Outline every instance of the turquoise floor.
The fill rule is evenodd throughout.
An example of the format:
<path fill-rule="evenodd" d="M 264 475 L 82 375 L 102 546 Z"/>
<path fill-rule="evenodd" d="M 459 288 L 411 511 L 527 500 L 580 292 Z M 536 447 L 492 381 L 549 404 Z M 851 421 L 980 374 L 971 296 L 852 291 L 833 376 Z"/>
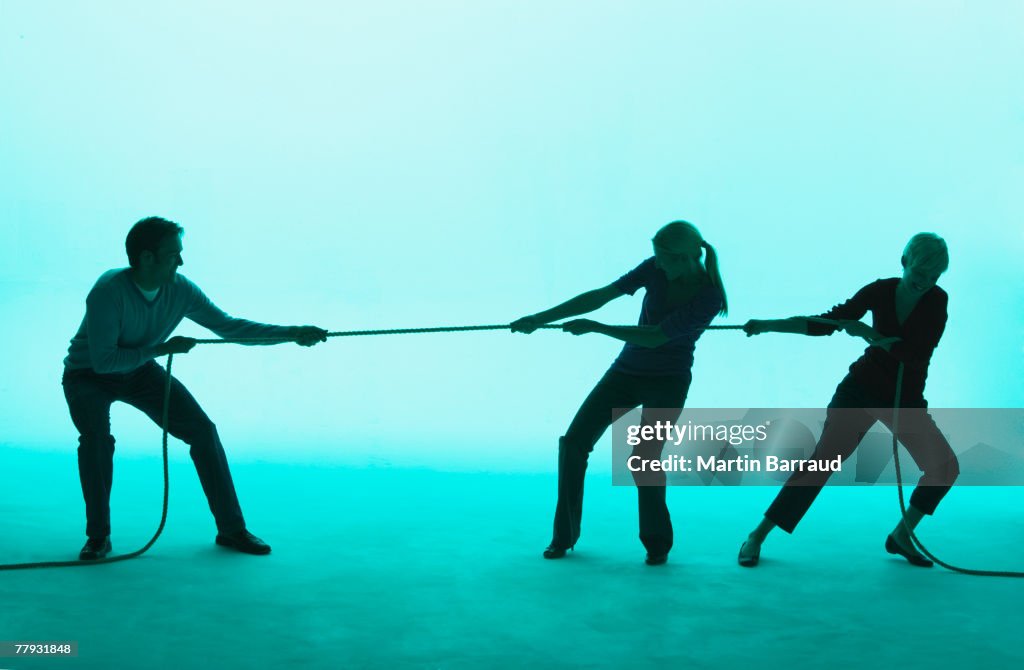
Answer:
<path fill-rule="evenodd" d="M 171 463 L 171 505 L 166 531 L 146 556 L 123 563 L 85 568 L 0 572 L 0 640 L 77 640 L 78 658 L 43 660 L 1 659 L 1 668 L 437 668 L 822 667 L 1011 667 L 1024 661 L 1019 644 L 1019 610 L 1024 583 L 912 568 L 882 551 L 882 541 L 897 517 L 895 488 L 834 488 L 825 491 L 795 536 L 771 536 L 759 568 L 745 571 L 734 564 L 738 545 L 774 493 L 772 488 L 674 488 L 668 492 L 678 540 L 667 566 L 646 567 L 636 533 L 634 490 L 611 486 L 607 472 L 589 477 L 583 540 L 563 561 L 543 561 L 554 494 L 554 475 L 324 467 L 313 463 L 235 462 L 234 473 L 249 525 L 275 548 L 269 558 L 238 555 L 213 545 L 213 525 L 190 463 L 175 456 Z M 0 529 L 6 562 L 73 559 L 84 537 L 73 452 L 42 452 L 3 448 L 4 484 L 0 500 Z M 970 567 L 1024 569 L 1021 488 L 962 487 L 949 494 L 939 517 L 922 525 L 922 538 L 941 558 Z M 129 552 L 147 541 L 160 519 L 160 460 L 126 456 L 117 460 L 113 503 L 115 552 Z"/>

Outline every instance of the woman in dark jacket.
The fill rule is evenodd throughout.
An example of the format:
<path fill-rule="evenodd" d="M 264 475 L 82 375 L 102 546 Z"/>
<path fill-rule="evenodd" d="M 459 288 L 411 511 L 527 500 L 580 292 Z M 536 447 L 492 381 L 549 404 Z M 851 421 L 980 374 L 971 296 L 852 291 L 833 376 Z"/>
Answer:
<path fill-rule="evenodd" d="M 781 320 L 750 320 L 744 328 L 748 335 L 777 332 L 827 336 L 839 329 L 866 340 L 870 347 L 853 363 L 829 405 L 825 424 L 811 460 L 845 459 L 855 450 L 865 433 L 878 420 L 892 429 L 898 367 L 903 364 L 898 437 L 923 473 L 911 497 L 907 513 L 887 538 L 884 546 L 889 553 L 901 555 L 914 566 L 929 567 L 933 564 L 917 551 L 909 536 L 925 514 L 932 514 L 960 472 L 956 456 L 928 414 L 923 394 L 930 358 L 943 333 L 947 317 L 947 293 L 935 284 L 948 265 L 948 250 L 942 238 L 929 232 L 914 235 L 903 251 L 903 277 L 878 280 L 860 289 L 850 300 L 817 317 L 797 317 Z M 791 534 L 826 482 L 831 471 L 795 471 L 740 549 L 738 560 L 743 567 L 757 566 L 763 541 L 775 526 Z M 864 325 L 860 320 L 870 310 L 873 316 L 873 326 Z"/>

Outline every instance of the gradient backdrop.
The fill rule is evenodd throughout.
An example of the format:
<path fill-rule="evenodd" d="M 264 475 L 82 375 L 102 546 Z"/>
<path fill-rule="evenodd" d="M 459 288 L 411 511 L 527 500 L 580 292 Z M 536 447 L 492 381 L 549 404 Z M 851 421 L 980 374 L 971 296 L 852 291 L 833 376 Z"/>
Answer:
<path fill-rule="evenodd" d="M 612 281 L 647 257 L 657 227 L 678 217 L 693 221 L 719 251 L 732 311 L 721 323 L 822 312 L 876 278 L 898 275 L 901 249 L 916 231 L 936 231 L 951 245 L 949 327 L 934 357 L 926 394 L 933 407 L 1024 407 L 1024 86 L 1024 4 L 1016 1 L 848 1 L 562 2 L 475 0 L 256 3 L 0 0 L 0 564 L 76 558 L 84 523 L 74 449 L 78 443 L 60 388 L 61 361 L 84 313 L 84 297 L 102 271 L 125 265 L 123 238 L 136 219 L 159 214 L 185 225 L 184 272 L 229 313 L 274 324 L 316 324 L 332 330 L 506 323 Z M 636 540 L 635 492 L 611 485 L 609 435 L 592 458 L 584 539 L 566 561 L 542 561 L 555 495 L 556 440 L 621 345 L 608 338 L 543 331 L 527 336 L 498 332 L 335 339 L 314 348 L 205 346 L 175 360 L 174 369 L 216 421 L 251 529 L 275 547 L 269 558 L 222 551 L 185 446 L 172 440 L 170 517 L 157 545 L 139 560 L 85 569 L 0 572 L 0 640 L 78 640 L 81 656 L 34 666 L 95 669 L 153 667 L 447 668 L 817 667 L 946 668 L 1020 667 L 1020 583 L 913 569 L 881 548 L 898 515 L 894 488 L 829 487 L 794 537 L 773 534 L 757 571 L 738 569 L 735 551 L 776 492 L 773 487 L 679 487 L 668 493 L 677 535 L 670 563 L 650 569 Z M 822 407 L 863 345 L 857 339 L 709 332 L 698 344 L 689 408 Z M 1020 488 L 959 486 L 921 533 L 928 548 L 955 565 L 1020 571 Z M 136 410 L 115 405 L 114 553 L 124 555 L 152 536 L 161 505 L 159 431 Z M 641 296 L 619 299 L 594 316 L 609 323 L 635 324 Z M 210 336 L 187 321 L 180 334 Z"/>
<path fill-rule="evenodd" d="M 60 389 L 61 358 L 83 315 L 85 295 L 101 271 L 125 265 L 123 238 L 133 221 L 155 213 L 185 225 L 185 273 L 231 314 L 271 323 L 320 325 L 330 330 L 505 323 L 611 281 L 650 255 L 649 239 L 660 225 L 677 217 L 692 220 L 718 249 L 732 310 L 725 323 L 823 311 L 874 278 L 898 275 L 901 248 L 915 231 L 936 231 L 951 245 L 951 267 L 940 283 L 950 294 L 949 325 L 933 360 L 927 396 L 934 407 L 1021 407 L 1024 400 L 1024 291 L 1021 283 L 1024 98 L 1020 84 L 1024 6 L 1017 2 L 442 2 L 304 3 L 255 7 L 248 2 L 94 3 L 1 0 L 0 5 L 0 315 L 0 441 L 8 446 L 71 452 L 76 438 Z M 175 360 L 175 369 L 218 424 L 231 458 L 421 465 L 443 468 L 554 470 L 556 438 L 621 345 L 609 339 L 541 331 L 529 337 L 500 332 L 332 340 L 315 348 L 202 347 Z M 851 338 L 746 337 L 729 331 L 699 341 L 689 407 L 822 406 L 862 346 Z M 120 453 L 156 454 L 159 433 L 136 411 L 119 406 L 113 416 Z M 634 323 L 640 296 L 616 301 L 594 317 L 612 323 Z M 180 334 L 210 336 L 187 321 Z"/>

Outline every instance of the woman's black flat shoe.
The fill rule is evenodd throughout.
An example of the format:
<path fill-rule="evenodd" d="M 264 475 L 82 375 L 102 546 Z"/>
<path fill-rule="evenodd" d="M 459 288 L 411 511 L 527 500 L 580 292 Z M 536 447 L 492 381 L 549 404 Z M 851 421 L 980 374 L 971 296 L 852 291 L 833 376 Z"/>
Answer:
<path fill-rule="evenodd" d="M 753 567 L 758 566 L 760 554 L 760 545 L 754 555 L 748 556 L 743 556 L 743 549 L 746 545 L 746 541 L 741 547 L 738 559 L 739 565 L 745 567 Z"/>
<path fill-rule="evenodd" d="M 904 550 L 895 540 L 891 534 L 887 538 L 885 544 L 886 551 L 891 554 L 897 554 L 904 557 L 909 563 L 915 566 L 928 568 L 933 567 L 933 562 L 916 551 L 910 552 Z"/>

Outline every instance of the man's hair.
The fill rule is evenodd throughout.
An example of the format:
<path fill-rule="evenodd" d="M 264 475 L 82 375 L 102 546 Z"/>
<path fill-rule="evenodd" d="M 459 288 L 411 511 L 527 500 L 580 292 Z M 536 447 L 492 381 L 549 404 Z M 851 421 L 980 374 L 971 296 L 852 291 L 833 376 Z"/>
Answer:
<path fill-rule="evenodd" d="M 160 217 L 153 216 L 142 219 L 135 223 L 127 235 L 125 243 L 126 250 L 131 267 L 138 267 L 139 257 L 143 251 L 149 251 L 155 254 L 163 240 L 170 235 L 180 236 L 184 234 L 184 228 L 176 223 Z"/>

